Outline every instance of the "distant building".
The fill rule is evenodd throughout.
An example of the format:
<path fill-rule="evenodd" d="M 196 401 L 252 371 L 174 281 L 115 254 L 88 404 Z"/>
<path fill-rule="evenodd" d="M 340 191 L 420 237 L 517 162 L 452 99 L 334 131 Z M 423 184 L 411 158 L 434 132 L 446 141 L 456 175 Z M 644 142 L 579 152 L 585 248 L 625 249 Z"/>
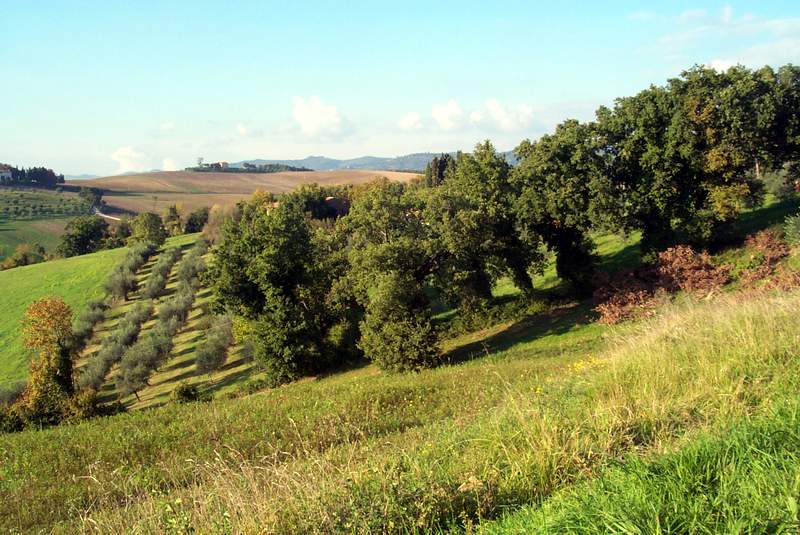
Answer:
<path fill-rule="evenodd" d="M 9 170 L 0 170 L 0 183 L 2 183 L 11 182 L 13 177 L 12 172 Z"/>

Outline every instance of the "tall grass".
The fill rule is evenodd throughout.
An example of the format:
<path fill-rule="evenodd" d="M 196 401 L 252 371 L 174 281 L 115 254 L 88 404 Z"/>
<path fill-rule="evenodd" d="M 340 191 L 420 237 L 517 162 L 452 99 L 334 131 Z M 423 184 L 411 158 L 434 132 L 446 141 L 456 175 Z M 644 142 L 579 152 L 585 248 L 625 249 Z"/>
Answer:
<path fill-rule="evenodd" d="M 583 481 L 591 481 L 633 454 L 645 458 L 669 453 L 698 441 L 698 437 L 773 415 L 773 407 L 796 393 L 799 293 L 743 302 L 732 295 L 711 303 L 677 305 L 658 318 L 616 332 L 604 350 L 600 338 L 605 331 L 592 324 L 522 343 L 484 360 L 408 376 L 380 376 L 367 369 L 316 382 L 294 385 L 247 398 L 124 415 L 65 428 L 0 437 L 1 518 L 9 525 L 69 532 L 84 530 L 158 532 L 189 525 L 199 532 L 354 532 L 419 531 L 468 527 L 524 506 L 535 506 Z M 695 507 L 695 498 L 675 496 L 665 502 L 671 508 Z M 66 458 L 42 445 L 57 442 L 70 457 Z"/>

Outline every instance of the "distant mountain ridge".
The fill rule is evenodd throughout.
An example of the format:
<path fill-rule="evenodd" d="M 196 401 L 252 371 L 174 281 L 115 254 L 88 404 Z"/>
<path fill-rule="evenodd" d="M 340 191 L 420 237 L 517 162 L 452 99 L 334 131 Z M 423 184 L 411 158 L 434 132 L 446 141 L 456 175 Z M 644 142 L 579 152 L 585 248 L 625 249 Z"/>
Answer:
<path fill-rule="evenodd" d="M 231 166 L 240 167 L 247 163 L 255 165 L 280 164 L 298 167 L 305 167 L 317 171 L 341 170 L 346 169 L 394 170 L 399 171 L 423 171 L 433 158 L 443 153 L 437 152 L 423 152 L 394 157 L 384 157 L 366 156 L 350 159 L 335 159 L 322 156 L 309 156 L 303 159 L 289 159 L 281 160 L 259 159 L 247 160 L 231 163 Z M 502 153 L 511 164 L 517 163 L 512 151 Z M 448 154 L 456 155 L 454 151 Z"/>

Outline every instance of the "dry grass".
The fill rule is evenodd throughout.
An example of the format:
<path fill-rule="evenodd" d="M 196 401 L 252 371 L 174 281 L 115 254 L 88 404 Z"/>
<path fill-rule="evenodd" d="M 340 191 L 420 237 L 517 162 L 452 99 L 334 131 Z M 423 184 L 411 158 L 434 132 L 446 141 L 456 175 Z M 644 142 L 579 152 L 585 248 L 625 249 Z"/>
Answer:
<path fill-rule="evenodd" d="M 232 204 L 249 196 L 258 189 L 276 193 L 288 192 L 305 183 L 316 183 L 322 185 L 361 184 L 381 175 L 395 181 L 407 182 L 419 175 L 403 172 L 362 170 L 336 170 L 327 171 L 264 173 L 227 173 L 172 171 L 108 177 L 88 180 L 68 181 L 72 185 L 98 187 L 107 190 L 104 198 L 111 207 L 127 211 L 138 212 L 147 210 L 160 212 L 169 204 L 181 204 L 188 210 L 204 206 Z"/>
<path fill-rule="evenodd" d="M 409 375 L 376 375 L 368 368 L 235 400 L 160 409 L 49 430 L 37 436 L 25 432 L 1 439 L 9 501 L 1 512 L 41 528 L 61 519 L 54 531 L 69 533 L 79 531 L 157 533 L 169 532 L 240 533 L 421 532 L 471 524 L 526 504 L 536 504 L 561 489 L 595 476 L 606 466 L 628 455 L 662 454 L 691 442 L 699 433 L 762 414 L 793 392 L 800 338 L 794 326 L 800 307 L 800 293 L 753 299 L 728 294 L 712 302 L 673 305 L 657 318 L 613 329 L 590 324 L 519 340 L 506 350 L 467 364 Z M 67 460 L 38 445 L 55 442 L 71 454 Z M 60 479 L 58 486 L 45 487 L 53 476 Z"/>

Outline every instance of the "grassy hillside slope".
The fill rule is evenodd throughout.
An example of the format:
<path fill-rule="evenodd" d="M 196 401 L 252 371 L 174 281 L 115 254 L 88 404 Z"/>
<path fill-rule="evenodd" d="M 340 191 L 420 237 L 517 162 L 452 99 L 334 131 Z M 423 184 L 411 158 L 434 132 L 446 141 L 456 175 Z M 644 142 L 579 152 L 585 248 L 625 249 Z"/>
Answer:
<path fill-rule="evenodd" d="M 201 532 L 280 532 L 423 531 L 484 522 L 521 506 L 537 507 L 552 495 L 555 500 L 624 462 L 695 455 L 712 436 L 723 436 L 727 429 L 771 425 L 784 443 L 779 449 L 800 448 L 797 391 L 800 366 L 795 318 L 800 311 L 800 293 L 758 299 L 730 296 L 712 303 L 675 305 L 659 318 L 615 329 L 589 323 L 579 309 L 562 310 L 532 319 L 520 330 L 511 325 L 474 335 L 489 346 L 488 356 L 459 365 L 408 375 L 381 375 L 372 366 L 243 398 L 142 411 L 43 431 L 0 436 L 0 517 L 7 527 L 40 528 L 66 533 L 82 530 L 164 532 L 176 526 Z M 790 523 L 793 475 L 800 466 L 784 458 L 792 472 L 768 469 L 760 482 L 725 478 L 725 488 L 708 483 L 700 502 L 676 493 L 661 499 L 659 512 L 705 510 L 704 524 L 712 531 L 758 526 L 762 517 Z M 741 510 L 725 507 L 717 493 L 751 489 L 754 485 L 769 493 L 771 501 L 763 499 Z M 634 510 L 620 506 L 610 511 L 607 526 L 637 526 Z M 702 481 L 713 458 L 700 456 L 683 478 Z M 769 463 L 771 449 L 751 453 Z"/>
<path fill-rule="evenodd" d="M 48 253 L 53 253 L 58 245 L 62 234 L 70 218 L 54 218 L 50 219 L 18 220 L 0 220 L 0 261 L 12 254 L 18 245 L 25 243 L 30 244 L 38 243 L 43 246 Z"/>
<path fill-rule="evenodd" d="M 26 307 L 38 298 L 49 295 L 61 296 L 73 309 L 77 313 L 83 308 L 87 301 L 103 294 L 102 286 L 109 272 L 119 263 L 126 253 L 125 247 L 86 255 L 15 268 L 0 272 L 0 346 L 0 383 L 11 382 L 24 379 L 27 375 L 28 353 L 23 347 L 20 329 L 20 323 Z"/>
<path fill-rule="evenodd" d="M 800 291 L 781 293 L 727 291 L 711 300 L 684 297 L 664 306 L 657 317 L 614 327 L 596 324 L 588 303 L 552 305 L 542 312 L 448 340 L 443 347 L 457 364 L 405 375 L 383 374 L 371 364 L 232 399 L 218 394 L 239 386 L 254 370 L 234 352 L 224 372 L 212 378 L 195 374 L 194 349 L 203 336 L 203 307 L 208 291 L 200 290 L 188 324 L 177 336 L 172 356 L 141 393 L 141 401 L 123 399 L 128 407 L 163 406 L 41 431 L 0 435 L 0 530 L 72 532 L 279 533 L 482 531 L 491 533 L 624 532 L 782 532 L 796 525 L 800 440 L 800 336 L 796 330 Z M 622 238 L 598 237 L 602 268 L 613 270 L 636 262 L 637 237 Z M 748 232 L 778 223 L 793 206 L 773 204 L 745 215 L 735 230 Z M 212 403 L 165 404 L 174 386 L 185 379 L 217 394 Z M 112 307 L 100 331 L 107 331 L 130 304 Z M 557 292 L 558 280 L 550 269 L 536 282 Z M 501 300 L 516 293 L 512 285 L 498 287 Z M 725 252 L 724 259 L 751 254 L 743 249 Z M 172 240 L 188 248 L 195 235 Z M 111 380 L 102 395 L 116 398 Z M 788 263 L 798 267 L 797 250 Z"/>
<path fill-rule="evenodd" d="M 103 199 L 113 208 L 136 212 L 148 210 L 160 212 L 169 204 L 181 203 L 188 209 L 217 204 L 232 204 L 247 197 L 258 189 L 278 193 L 290 191 L 305 183 L 316 183 L 321 185 L 358 184 L 370 181 L 378 176 L 385 176 L 391 180 L 408 181 L 414 178 L 417 174 L 388 171 L 351 170 L 263 173 L 227 173 L 172 171 L 108 177 L 88 180 L 67 181 L 71 185 L 98 187 L 107 190 Z"/>

